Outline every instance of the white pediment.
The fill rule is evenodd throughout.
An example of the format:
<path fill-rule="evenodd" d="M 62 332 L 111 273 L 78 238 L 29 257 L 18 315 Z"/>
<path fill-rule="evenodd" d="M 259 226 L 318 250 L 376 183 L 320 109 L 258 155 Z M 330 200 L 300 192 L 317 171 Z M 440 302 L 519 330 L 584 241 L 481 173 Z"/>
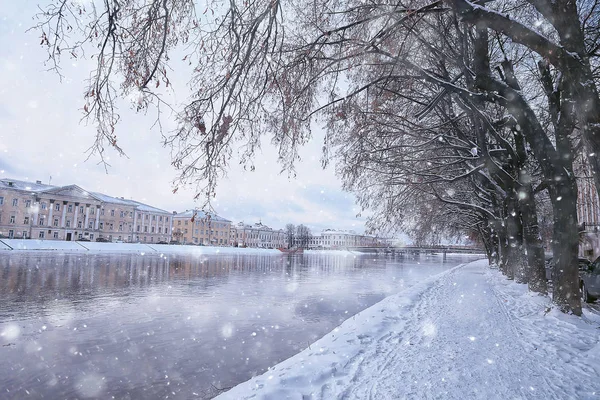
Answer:
<path fill-rule="evenodd" d="M 46 197 L 49 196 L 57 196 L 75 198 L 83 200 L 97 200 L 91 196 L 90 193 L 76 185 L 67 186 L 56 188 L 40 192 L 40 196 Z"/>

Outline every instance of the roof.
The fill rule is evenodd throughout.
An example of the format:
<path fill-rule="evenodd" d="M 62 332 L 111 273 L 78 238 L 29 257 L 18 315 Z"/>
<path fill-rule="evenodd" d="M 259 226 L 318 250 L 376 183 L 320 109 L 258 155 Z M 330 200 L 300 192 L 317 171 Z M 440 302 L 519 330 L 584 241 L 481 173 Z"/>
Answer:
<path fill-rule="evenodd" d="M 33 182 L 22 181 L 8 178 L 2 178 L 0 181 L 0 188 L 13 189 L 32 192 L 37 192 L 50 189 L 56 188 L 57 186 L 48 185 L 40 184 Z M 12 186 L 9 186 L 9 182 L 12 182 Z"/>
<path fill-rule="evenodd" d="M 185 212 L 181 212 L 173 215 L 174 218 L 184 218 L 191 219 L 194 215 L 195 213 L 196 217 L 194 218 L 200 218 L 200 219 L 204 218 L 208 215 L 210 215 L 211 220 L 215 221 L 226 222 L 232 222 L 216 214 L 212 213 L 207 213 L 203 211 L 199 210 L 186 210 Z"/>
<path fill-rule="evenodd" d="M 148 212 L 159 213 L 167 214 L 171 214 L 171 213 L 165 210 L 154 207 L 134 200 L 125 200 L 129 203 L 135 206 L 137 210 Z"/>
<path fill-rule="evenodd" d="M 110 196 L 97 192 L 90 192 L 91 195 L 99 200 L 103 202 L 117 204 L 127 205 L 132 206 L 133 204 L 128 200 L 123 199 Z"/>

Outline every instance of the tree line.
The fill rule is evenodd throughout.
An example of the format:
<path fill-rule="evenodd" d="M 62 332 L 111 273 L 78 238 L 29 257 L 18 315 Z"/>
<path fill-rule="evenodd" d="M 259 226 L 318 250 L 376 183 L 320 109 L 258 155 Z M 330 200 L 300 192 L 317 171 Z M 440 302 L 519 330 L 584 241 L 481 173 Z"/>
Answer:
<path fill-rule="evenodd" d="M 284 170 L 293 175 L 299 148 L 309 140 L 316 122 L 324 126 L 323 166 L 333 162 L 345 189 L 355 193 L 362 208 L 374 211 L 368 225 L 374 229 L 400 229 L 425 242 L 456 233 L 476 238 L 485 246 L 490 263 L 498 266 L 505 275 L 539 293 L 547 293 L 539 209 L 544 200 L 551 207 L 554 301 L 563 311 L 581 315 L 577 261 L 578 242 L 576 169 L 579 164 L 589 166 L 596 188 L 600 191 L 600 99 L 597 88 L 600 39 L 598 0 L 434 0 L 260 0 L 200 3 L 193 0 L 104 0 L 101 6 L 85 6 L 79 2 L 57 0 L 43 7 L 35 26 L 48 53 L 50 65 L 59 70 L 62 56 L 79 57 L 86 51 L 97 61 L 85 91 L 83 112 L 98 125 L 93 149 L 101 158 L 109 146 L 119 152 L 116 98 L 137 94 L 136 110 L 165 107 L 162 89 L 169 86 L 172 68 L 183 68 L 169 57 L 182 51 L 184 63 L 189 65 L 191 96 L 177 111 L 178 126 L 164 141 L 173 148 L 173 164 L 180 172 L 180 184 L 197 183 L 199 196 L 210 200 L 235 150 L 250 169 L 262 135 L 270 135 Z"/>

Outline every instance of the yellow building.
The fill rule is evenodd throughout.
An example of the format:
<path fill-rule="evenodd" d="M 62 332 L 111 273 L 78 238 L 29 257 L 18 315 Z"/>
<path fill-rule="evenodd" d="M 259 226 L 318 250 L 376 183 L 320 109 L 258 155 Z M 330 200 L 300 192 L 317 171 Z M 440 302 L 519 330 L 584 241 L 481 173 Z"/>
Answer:
<path fill-rule="evenodd" d="M 209 245 L 218 246 L 229 246 L 231 233 L 230 231 L 231 225 L 231 221 L 212 213 L 207 213 L 197 210 L 186 210 L 185 212 L 172 214 L 173 228 L 172 237 L 175 242 L 183 244 Z"/>

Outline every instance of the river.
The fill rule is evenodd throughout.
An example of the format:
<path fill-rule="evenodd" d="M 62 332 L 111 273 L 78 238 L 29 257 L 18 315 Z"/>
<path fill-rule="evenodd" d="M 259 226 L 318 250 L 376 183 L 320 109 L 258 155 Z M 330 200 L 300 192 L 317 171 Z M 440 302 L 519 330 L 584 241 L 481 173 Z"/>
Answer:
<path fill-rule="evenodd" d="M 2 252 L 0 258 L 0 399 L 72 398 L 163 399 L 210 398 L 302 350 L 348 318 L 384 298 L 429 277 L 473 258 L 466 256 L 431 256 L 409 257 L 339 254 L 271 255 L 212 255 L 62 254 L 55 252 Z"/>

